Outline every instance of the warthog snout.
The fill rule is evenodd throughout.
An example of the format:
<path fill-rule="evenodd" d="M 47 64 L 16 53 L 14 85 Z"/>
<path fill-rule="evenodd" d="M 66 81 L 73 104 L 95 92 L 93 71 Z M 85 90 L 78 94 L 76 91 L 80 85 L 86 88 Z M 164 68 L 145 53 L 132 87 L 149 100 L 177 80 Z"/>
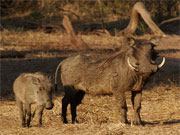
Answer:
<path fill-rule="evenodd" d="M 47 110 L 51 110 L 53 108 L 54 104 L 52 102 L 48 101 L 45 105 L 45 107 Z"/>

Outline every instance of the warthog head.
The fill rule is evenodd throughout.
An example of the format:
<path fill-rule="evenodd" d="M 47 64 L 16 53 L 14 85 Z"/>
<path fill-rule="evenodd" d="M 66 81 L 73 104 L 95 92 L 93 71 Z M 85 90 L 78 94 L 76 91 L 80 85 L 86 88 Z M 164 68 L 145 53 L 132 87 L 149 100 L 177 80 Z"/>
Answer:
<path fill-rule="evenodd" d="M 37 103 L 37 104 L 42 105 L 47 109 L 48 109 L 48 110 L 53 108 L 54 105 L 52 101 L 52 88 L 51 79 L 47 76 L 42 76 L 37 73 L 36 72 L 37 76 L 38 77 L 34 76 L 32 79 L 32 83 L 34 84 L 35 89 L 34 93 L 35 91 L 35 97 L 36 95 L 35 99 Z"/>
<path fill-rule="evenodd" d="M 155 61 L 158 56 L 157 52 L 154 49 L 155 45 L 156 46 L 153 41 L 156 39 L 149 40 L 151 41 L 143 40 L 135 40 L 132 38 L 127 39 L 129 40 L 130 44 L 130 48 L 127 53 L 127 60 L 128 64 L 132 70 L 136 71 L 138 74 L 145 73 L 153 73 L 155 72 L 164 65 L 165 61 L 165 60 L 164 56 L 161 64 L 156 64 L 156 62 Z"/>

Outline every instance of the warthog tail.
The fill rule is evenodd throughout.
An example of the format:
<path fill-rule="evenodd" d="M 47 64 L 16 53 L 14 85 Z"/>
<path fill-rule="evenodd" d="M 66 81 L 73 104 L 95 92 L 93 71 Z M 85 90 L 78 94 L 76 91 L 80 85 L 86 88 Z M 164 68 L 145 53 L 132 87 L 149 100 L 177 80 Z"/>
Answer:
<path fill-rule="evenodd" d="M 55 87 L 54 88 L 56 92 L 57 90 L 57 75 L 58 71 L 62 64 L 62 62 L 60 62 L 56 69 L 55 76 Z"/>

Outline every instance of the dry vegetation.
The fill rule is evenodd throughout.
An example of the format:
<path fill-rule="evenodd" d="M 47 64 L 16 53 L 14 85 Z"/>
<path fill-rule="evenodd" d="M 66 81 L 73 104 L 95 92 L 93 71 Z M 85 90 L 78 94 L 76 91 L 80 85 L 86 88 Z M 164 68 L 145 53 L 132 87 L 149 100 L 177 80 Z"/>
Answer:
<path fill-rule="evenodd" d="M 156 48 L 160 54 L 166 57 L 166 63 L 160 71 L 150 79 L 143 92 L 141 114 L 144 126 L 124 125 L 119 122 L 119 116 L 116 112 L 116 108 L 114 104 L 115 100 L 112 95 L 104 95 L 98 96 L 86 95 L 82 103 L 77 109 L 79 124 L 63 124 L 61 120 L 61 101 L 63 94 L 55 93 L 53 98 L 55 105 L 53 109 L 49 111 L 45 110 L 43 117 L 43 127 L 36 127 L 36 117 L 32 119 L 31 128 L 21 128 L 18 109 L 15 104 L 14 95 L 12 92 L 12 86 L 13 82 L 18 75 L 23 72 L 34 72 L 39 71 L 47 73 L 53 76 L 56 68 L 60 61 L 66 57 L 80 52 L 72 43 L 69 36 L 61 25 L 62 21 L 63 15 L 68 15 L 74 27 L 76 36 L 86 43 L 90 49 L 84 52 L 93 55 L 108 55 L 119 49 L 124 43 L 124 37 L 117 36 L 117 33 L 128 24 L 127 17 L 130 17 L 130 9 L 136 1 L 129 1 L 128 3 L 124 1 L 112 0 L 111 2 L 103 1 L 103 8 L 95 1 L 87 2 L 80 0 L 76 2 L 70 0 L 54 1 L 46 0 L 45 4 L 34 1 L 34 8 L 31 9 L 31 1 L 28 0 L 26 13 L 22 8 L 23 0 L 17 13 L 12 15 L 14 8 L 3 10 L 1 26 L 2 28 L 0 38 L 0 118 L 0 135 L 12 135 L 17 134 L 21 135 L 40 134 L 47 135 L 51 134 L 54 135 L 58 134 L 63 135 L 93 135 L 91 134 L 100 135 L 176 135 L 180 134 L 180 61 L 180 50 L 179 21 L 163 24 L 160 28 L 167 34 L 173 34 L 162 37 L 160 43 Z M 174 7 L 178 5 L 176 0 L 168 1 L 161 0 L 157 2 L 152 2 L 146 1 L 145 5 L 152 16 L 156 23 L 160 22 L 164 19 L 177 16 L 178 12 Z M 134 37 L 148 39 L 152 37 L 150 31 L 144 23 L 140 23 Z M 128 119 L 131 122 L 133 111 L 131 104 L 131 94 L 127 91 Z M 18 8 L 18 0 L 14 0 L 14 7 Z M 68 120 L 71 121 L 70 112 L 68 108 Z M 35 7 L 41 6 L 41 11 Z M 104 26 L 107 31 L 101 30 Z M 169 9 L 170 13 L 166 10 Z"/>
<path fill-rule="evenodd" d="M 179 118 L 180 120 L 180 102 L 179 87 L 174 85 L 166 86 L 161 86 L 147 89 L 143 93 L 142 109 L 141 113 L 145 126 L 138 126 L 122 125 L 118 120 L 118 116 L 113 102 L 116 102 L 112 96 L 97 96 L 93 97 L 90 95 L 86 95 L 84 100 L 82 104 L 78 108 L 78 118 L 80 122 L 79 124 L 68 124 L 64 125 L 61 120 L 60 116 L 61 102 L 62 97 L 59 97 L 54 101 L 55 105 L 54 109 L 51 111 L 45 111 L 43 117 L 43 127 L 36 127 L 36 117 L 33 119 L 31 128 L 22 128 L 20 127 L 18 111 L 14 101 L 1 101 L 1 105 L 0 118 L 1 125 L 0 129 L 2 134 L 21 134 L 25 135 L 34 134 L 62 134 L 67 135 L 71 134 L 78 135 L 78 134 L 89 135 L 93 134 L 98 135 L 106 134 L 108 135 L 135 134 L 142 135 L 146 134 L 153 135 L 177 135 L 180 133 L 179 128 L 180 130 Z M 132 113 L 132 109 L 130 101 L 130 93 L 127 93 L 127 101 L 129 109 L 128 114 L 128 118 L 131 122 Z M 68 116 L 70 116 L 70 112 L 68 112 Z M 68 117 L 69 121 L 72 118 Z"/>

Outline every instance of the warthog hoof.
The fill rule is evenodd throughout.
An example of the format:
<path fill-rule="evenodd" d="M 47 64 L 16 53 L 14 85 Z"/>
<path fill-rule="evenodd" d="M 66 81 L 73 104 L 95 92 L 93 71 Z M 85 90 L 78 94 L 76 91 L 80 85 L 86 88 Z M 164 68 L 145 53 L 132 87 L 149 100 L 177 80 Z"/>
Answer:
<path fill-rule="evenodd" d="M 61 115 L 61 119 L 65 125 L 66 124 L 68 123 L 67 119 L 62 116 Z"/>
<path fill-rule="evenodd" d="M 37 127 L 42 127 L 42 124 L 37 124 Z"/>
<path fill-rule="evenodd" d="M 78 123 L 80 122 L 76 119 L 77 120 L 72 121 L 72 124 Z"/>
<path fill-rule="evenodd" d="M 21 125 L 24 129 L 26 127 L 26 123 L 22 123 Z"/>
<path fill-rule="evenodd" d="M 29 128 L 32 126 L 28 125 L 26 126 Z"/>
<path fill-rule="evenodd" d="M 64 124 L 68 124 L 68 121 L 66 120 L 63 121 Z"/>
<path fill-rule="evenodd" d="M 123 124 L 128 124 L 128 120 L 125 118 L 121 118 L 120 122 Z"/>
<path fill-rule="evenodd" d="M 141 120 L 134 120 L 133 123 L 133 125 L 143 125 Z"/>

